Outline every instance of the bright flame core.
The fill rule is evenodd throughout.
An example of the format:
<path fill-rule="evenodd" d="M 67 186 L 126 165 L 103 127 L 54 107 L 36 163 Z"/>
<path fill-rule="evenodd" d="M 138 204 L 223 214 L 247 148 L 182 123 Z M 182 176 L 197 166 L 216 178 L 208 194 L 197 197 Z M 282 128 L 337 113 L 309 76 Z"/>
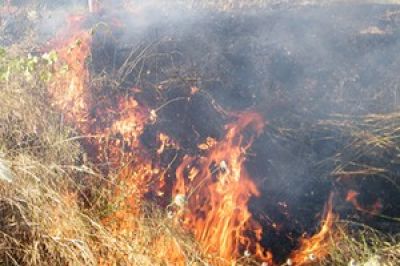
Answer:
<path fill-rule="evenodd" d="M 255 245 L 261 239 L 261 233 L 256 233 L 256 240 L 246 237 L 246 232 L 261 232 L 261 226 L 251 219 L 251 214 L 247 207 L 249 199 L 253 196 L 259 196 L 259 192 L 255 184 L 250 177 L 244 166 L 247 151 L 253 142 L 254 136 L 244 138 L 245 130 L 249 129 L 254 130 L 256 135 L 260 134 L 264 127 L 263 117 L 256 113 L 242 113 L 237 115 L 235 122 L 227 125 L 225 137 L 209 150 L 205 156 L 196 158 L 190 157 L 185 157 L 183 162 L 176 171 L 175 197 L 182 196 L 187 197 L 187 204 L 180 214 L 184 226 L 194 232 L 195 237 L 202 245 L 205 251 L 221 258 L 228 262 L 232 262 L 238 257 L 243 256 L 243 252 L 252 252 L 269 261 L 273 258 L 269 252 L 265 253 Z"/>

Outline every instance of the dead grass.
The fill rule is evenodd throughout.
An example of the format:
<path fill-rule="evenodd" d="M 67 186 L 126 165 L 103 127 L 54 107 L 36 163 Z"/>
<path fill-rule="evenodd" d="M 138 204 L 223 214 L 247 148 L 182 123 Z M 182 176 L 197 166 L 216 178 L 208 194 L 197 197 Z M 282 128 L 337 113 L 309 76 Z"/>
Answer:
<path fill-rule="evenodd" d="M 336 230 L 337 234 L 335 238 L 335 242 L 332 243 L 332 249 L 329 256 L 323 264 L 324 265 L 352 265 L 375 266 L 383 265 L 388 266 L 398 265 L 398 261 L 400 261 L 400 235 L 391 236 L 378 231 L 363 224 L 357 224 L 353 222 L 342 221 L 336 225 Z"/>
<path fill-rule="evenodd" d="M 15 177 L 12 182 L 1 186 L 0 209 L 1 214 L 0 255 L 0 262 L 6 265 L 72 265 L 78 263 L 85 265 L 95 265 L 96 263 L 94 255 L 88 245 L 91 234 L 87 223 L 80 212 L 73 194 L 69 195 L 60 185 L 57 191 L 53 187 L 57 177 L 53 169 L 49 169 L 43 165 L 24 155 L 20 155 L 12 161 L 12 168 L 14 169 Z M 53 184 L 48 184 L 49 180 Z"/>
<path fill-rule="evenodd" d="M 34 75 L 29 79 L 16 75 L 9 80 L 0 84 L 0 141 L 1 163 L 8 171 L 0 170 L 10 176 L 11 183 L 0 178 L 0 265 L 173 265 L 183 257 L 187 265 L 208 265 L 207 261 L 215 259 L 201 253 L 198 246 L 192 238 L 183 232 L 166 216 L 164 211 L 151 206 L 139 217 L 132 217 L 129 221 L 135 230 L 115 231 L 115 227 L 101 223 L 105 213 L 110 213 L 109 206 L 104 202 L 111 192 L 91 185 L 103 182 L 104 178 L 82 159 L 84 152 L 77 141 L 72 140 L 76 135 L 75 131 L 63 123 L 63 116 L 52 107 L 47 95 L 46 84 Z M 325 265 L 348 265 L 351 261 L 363 265 L 377 258 L 385 265 L 395 265 L 400 259 L 400 242 L 398 236 L 388 236 L 364 226 L 351 227 L 348 223 L 338 224 L 338 242 L 332 244 L 333 249 L 326 261 Z M 400 114 L 392 114 L 383 116 L 377 115 L 358 119 L 356 125 L 346 120 L 321 121 L 317 128 L 334 127 L 344 133 L 353 136 L 354 141 L 348 149 L 356 155 L 367 153 L 371 156 L 386 155 L 387 151 L 398 152 L 397 138 L 400 130 L 397 124 Z M 256 4 L 265 4 L 272 1 L 214 1 L 209 4 L 228 8 Z M 374 174 L 381 170 L 389 174 L 390 169 L 373 166 L 376 171 L 372 172 L 372 166 L 367 169 L 368 173 Z M 87 207 L 83 198 L 87 194 L 95 195 Z M 347 171 L 346 164 L 338 164 L 337 173 Z M 242 265 L 250 265 L 251 261 L 244 261 Z M 201 5 L 200 1 L 192 4 Z"/>
<path fill-rule="evenodd" d="M 104 216 L 117 211 L 111 204 L 106 202 L 112 191 L 108 188 L 118 186 L 122 192 L 128 188 L 122 184 L 100 187 L 105 179 L 82 159 L 85 155 L 77 140 L 81 137 L 72 129 L 64 124 L 62 114 L 53 108 L 47 95 L 46 82 L 40 79 L 40 71 L 48 66 L 40 66 L 28 76 L 16 70 L 7 80 L 0 81 L 0 97 L 2 101 L 0 110 L 0 265 L 158 265 L 173 265 L 182 255 L 190 265 L 205 265 L 205 259 L 191 238 L 174 226 L 172 220 L 167 218 L 165 213 L 152 207 L 141 215 L 123 217 L 125 224 L 130 223 L 136 230 L 119 230 L 109 222 L 107 227 L 102 222 Z M 9 62 L 14 62 L 19 56 L 9 55 Z M 89 200 L 86 195 L 92 195 Z"/>

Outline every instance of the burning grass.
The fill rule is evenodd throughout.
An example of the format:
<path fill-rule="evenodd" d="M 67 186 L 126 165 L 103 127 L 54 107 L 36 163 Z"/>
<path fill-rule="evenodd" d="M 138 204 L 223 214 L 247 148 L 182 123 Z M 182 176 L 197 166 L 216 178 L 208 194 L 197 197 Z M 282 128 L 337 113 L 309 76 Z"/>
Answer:
<path fill-rule="evenodd" d="M 177 63 L 185 67 L 185 57 L 168 47 L 180 46 L 170 38 L 159 42 L 141 43 L 124 57 L 115 50 L 111 57 L 113 64 L 107 62 L 109 42 L 98 40 L 112 37 L 96 33 L 97 28 L 84 29 L 85 16 L 78 16 L 54 46 L 55 51 L 39 57 L 11 55 L 1 49 L 0 81 L 2 87 L 0 94 L 4 104 L 0 105 L 0 147 L 2 154 L 0 165 L 0 262 L 9 265 L 258 265 L 346 265 L 354 263 L 369 265 L 378 260 L 384 265 L 393 265 L 399 258 L 399 244 L 394 225 L 400 221 L 396 216 L 396 196 L 390 203 L 384 193 L 395 195 L 398 190 L 398 114 L 329 117 L 325 119 L 306 121 L 304 125 L 283 130 L 273 124 L 279 120 L 266 121 L 267 112 L 235 110 L 232 106 L 229 111 L 219 105 L 197 75 L 171 67 Z M 251 165 L 255 163 L 253 144 L 266 137 L 296 141 L 302 150 L 312 149 L 322 154 L 317 146 L 327 141 L 337 147 L 315 162 L 312 174 L 326 183 L 330 181 L 329 194 L 319 197 L 315 208 L 326 206 L 315 212 L 306 226 L 295 216 L 299 203 L 274 200 L 274 190 L 265 190 L 272 182 L 263 186 Z M 383 232 L 364 226 L 343 225 L 340 215 L 348 219 L 373 224 Z M 271 212 L 263 210 L 260 216 L 251 203 L 264 201 Z M 122 29 L 121 23 L 111 18 L 110 28 Z M 367 190 L 371 184 L 382 187 L 384 192 Z M 199 115 L 197 107 L 202 104 L 210 108 Z M 284 239 L 291 243 L 286 244 L 267 243 Z M 216 116 L 207 120 L 207 111 Z M 381 219 L 389 223 L 386 229 Z M 275 247 L 284 247 L 283 253 Z"/>
<path fill-rule="evenodd" d="M 201 256 L 192 239 L 173 227 L 170 220 L 163 215 L 156 209 L 150 209 L 146 217 L 135 217 L 123 222 L 135 224 L 134 231 L 119 231 L 118 235 L 113 234 L 114 227 L 108 223 L 100 222 L 102 214 L 100 209 L 82 207 L 77 184 L 69 182 L 68 174 L 64 167 L 54 165 L 50 170 L 48 166 L 27 157 L 23 153 L 9 163 L 13 173 L 12 182 L 1 184 L 0 210 L 1 216 L 0 223 L 1 227 L 0 262 L 4 265 L 151 265 L 162 265 L 166 263 L 177 265 L 183 260 L 194 265 L 205 261 L 205 256 Z M 76 178 L 79 174 L 70 173 L 72 179 Z"/>
<path fill-rule="evenodd" d="M 1 110 L 0 147 L 1 151 L 0 166 L 0 244 L 0 264 L 6 265 L 148 265 L 172 263 L 176 260 L 170 251 L 180 250 L 179 255 L 184 256 L 187 261 L 202 261 L 202 257 L 191 239 L 171 226 L 171 221 L 155 209 L 148 209 L 143 216 L 131 216 L 131 220 L 123 222 L 135 225 L 135 231 L 125 231 L 116 236 L 112 224 L 100 221 L 120 202 L 110 202 L 104 203 L 104 199 L 112 192 L 101 188 L 96 184 L 104 181 L 103 177 L 91 169 L 90 165 L 84 164 L 85 155 L 78 140 L 84 136 L 77 136 L 75 131 L 63 123 L 63 115 L 50 106 L 47 90 L 48 82 L 40 77 L 44 70 L 48 73 L 47 61 L 41 58 L 33 59 L 37 64 L 28 75 L 23 75 L 31 59 L 3 54 L 2 64 L 22 63 L 21 68 L 11 68 L 8 77 L 1 81 L 2 87 L 0 91 L 2 101 Z M 115 184 L 113 188 L 120 186 L 121 193 L 126 193 L 124 184 Z M 94 195 L 91 202 L 84 196 L 88 194 Z M 166 252 L 160 254 L 160 248 Z"/>

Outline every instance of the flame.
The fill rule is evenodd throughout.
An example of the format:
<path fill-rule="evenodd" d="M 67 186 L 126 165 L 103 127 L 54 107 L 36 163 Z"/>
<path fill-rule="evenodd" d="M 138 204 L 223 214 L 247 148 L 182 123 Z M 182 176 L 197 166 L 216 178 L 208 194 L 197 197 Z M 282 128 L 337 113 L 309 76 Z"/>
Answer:
<path fill-rule="evenodd" d="M 143 132 L 148 119 L 148 113 L 147 109 L 138 104 L 138 102 L 132 97 L 118 97 L 116 105 L 112 105 L 107 108 L 96 108 L 96 117 L 103 118 L 100 121 L 94 120 L 94 124 L 91 127 L 95 133 L 96 138 L 92 141 L 97 150 L 97 158 L 99 162 L 108 162 L 109 166 L 115 169 L 124 164 L 131 162 L 131 158 L 135 156 L 140 151 L 140 137 Z"/>
<path fill-rule="evenodd" d="M 236 122 L 226 125 L 226 137 L 210 148 L 205 157 L 198 158 L 186 156 L 176 172 L 176 182 L 174 190 L 175 200 L 177 197 L 187 199 L 186 208 L 180 215 L 184 226 L 192 231 L 206 252 L 221 258 L 226 261 L 218 264 L 229 265 L 244 254 L 240 252 L 253 252 L 253 254 L 261 255 L 264 260 L 271 261 L 272 255 L 255 244 L 261 238 L 261 227 L 251 219 L 251 214 L 247 207 L 249 199 L 253 196 L 259 196 L 259 192 L 255 184 L 251 179 L 244 166 L 247 151 L 253 142 L 254 137 L 244 138 L 245 130 L 250 129 L 254 130 L 258 136 L 264 128 L 264 121 L 258 113 L 243 113 L 236 116 Z M 256 240 L 252 240 L 245 235 L 247 231 L 256 232 Z"/>
<path fill-rule="evenodd" d="M 78 30 L 83 18 L 78 16 L 72 19 L 71 27 L 73 34 L 56 46 L 60 59 L 65 65 L 59 64 L 57 73 L 49 88 L 54 103 L 64 114 L 66 121 L 74 125 L 83 134 L 94 136 L 89 142 L 94 149 L 95 162 L 106 163 L 111 173 L 117 173 L 109 202 L 116 210 L 102 220 L 115 235 L 127 235 L 134 234 L 146 193 L 151 192 L 160 197 L 170 194 L 164 179 L 169 167 L 162 170 L 157 161 L 167 148 L 179 149 L 179 143 L 162 132 L 157 135 L 159 146 L 151 157 L 140 142 L 145 126 L 157 120 L 157 113 L 141 105 L 134 96 L 141 88 L 133 88 L 127 97 L 109 96 L 113 99 L 106 99 L 104 104 L 94 104 L 95 99 L 91 93 L 90 75 L 86 63 L 90 55 L 92 37 L 89 32 Z M 261 134 L 265 126 L 264 118 L 256 112 L 244 112 L 232 115 L 233 121 L 225 126 L 225 135 L 220 141 L 210 137 L 203 143 L 198 145 L 198 156 L 185 155 L 175 173 L 176 179 L 173 188 L 173 201 L 170 206 L 175 212 L 176 221 L 193 234 L 205 252 L 219 258 L 209 262 L 213 265 L 235 265 L 239 258 L 251 254 L 260 261 L 273 266 L 272 254 L 260 244 L 263 232 L 261 225 L 253 219 L 248 206 L 249 200 L 261 194 L 245 167 L 247 153 L 257 136 Z M 290 255 L 290 259 L 293 265 L 304 265 L 321 259 L 328 254 L 328 242 L 336 216 L 333 212 L 331 195 L 327 203 L 320 231 L 309 238 L 303 237 L 300 241 L 300 247 Z M 160 252 L 171 265 L 185 265 L 185 258 L 179 244 L 166 236 L 161 236 L 152 244 L 156 248 L 162 247 Z M 358 202 L 353 192 L 348 198 L 353 204 Z M 192 87 L 191 94 L 195 94 L 200 90 L 196 87 Z"/>
<path fill-rule="evenodd" d="M 336 216 L 333 211 L 333 194 L 332 192 L 325 207 L 321 228 L 318 233 L 309 238 L 305 238 L 305 237 L 300 240 L 300 247 L 291 254 L 289 261 L 294 265 L 306 265 L 320 260 L 328 254 L 329 250 L 329 245 L 330 239 L 332 235 L 333 230 L 332 230 Z"/>
<path fill-rule="evenodd" d="M 358 192 L 353 190 L 349 190 L 346 197 L 346 201 L 350 202 L 354 206 L 356 210 L 373 215 L 375 215 L 379 214 L 382 208 L 382 204 L 380 200 L 378 199 L 375 203 L 370 206 L 366 207 L 363 207 L 359 202 L 357 198 L 359 194 Z"/>
<path fill-rule="evenodd" d="M 65 122 L 73 125 L 83 134 L 92 136 L 88 142 L 94 151 L 95 161 L 103 163 L 107 162 L 109 168 L 113 171 L 118 171 L 116 185 L 110 198 L 110 205 L 116 206 L 116 211 L 102 221 L 109 225 L 110 229 L 116 233 L 134 229 L 134 219 L 138 214 L 142 197 L 147 191 L 147 184 L 156 171 L 150 161 L 146 159 L 145 155 L 140 156 L 139 160 L 132 161 L 140 148 L 139 138 L 143 131 L 148 115 L 147 109 L 140 106 L 133 97 L 120 97 L 115 100 L 97 106 L 93 104 L 89 81 L 90 77 L 86 62 L 90 55 L 92 36 L 88 31 L 80 30 L 84 16 L 71 16 L 69 22 L 65 35 L 69 37 L 61 39 L 57 38 L 54 44 L 59 57 L 59 63 L 56 67 L 56 74 L 49 86 L 49 93 L 55 106 L 62 110 Z M 108 115 L 111 111 L 113 115 Z M 133 88 L 133 92 L 137 89 Z"/>
<path fill-rule="evenodd" d="M 66 65 L 59 65 L 57 73 L 51 84 L 50 83 L 49 92 L 53 99 L 53 103 L 60 109 L 64 111 L 64 115 L 67 122 L 72 122 L 79 128 L 83 129 L 83 127 L 88 126 L 89 109 L 90 95 L 87 90 L 89 77 L 89 72 L 85 63 L 86 59 L 90 53 L 91 37 L 89 33 L 82 30 L 68 39 L 63 46 L 58 48 L 57 50 L 60 60 Z"/>
<path fill-rule="evenodd" d="M 115 211 L 103 219 L 103 224 L 107 225 L 115 235 L 128 235 L 133 234 L 136 228 L 137 218 L 139 217 L 141 204 L 143 200 L 144 195 L 148 190 L 148 182 L 153 179 L 154 170 L 150 164 L 141 163 L 139 168 L 134 166 L 136 165 L 130 164 L 126 165 L 118 174 L 116 179 L 117 185 L 109 199 L 109 204 L 114 206 Z"/>
<path fill-rule="evenodd" d="M 164 262 L 162 265 L 166 262 L 168 263 L 165 265 L 177 266 L 183 266 L 187 265 L 183 251 L 181 246 L 177 241 L 177 240 L 172 237 L 166 236 L 161 236 L 154 242 L 156 243 L 152 243 L 152 246 L 160 252 L 157 255 L 158 260 Z"/>

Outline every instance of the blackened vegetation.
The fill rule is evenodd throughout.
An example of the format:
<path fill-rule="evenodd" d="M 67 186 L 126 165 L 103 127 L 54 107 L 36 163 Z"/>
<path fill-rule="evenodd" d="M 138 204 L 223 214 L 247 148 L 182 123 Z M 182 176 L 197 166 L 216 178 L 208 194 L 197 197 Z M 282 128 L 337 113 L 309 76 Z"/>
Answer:
<path fill-rule="evenodd" d="M 105 26 L 96 22 L 91 62 L 92 79 L 103 80 L 96 88 L 96 97 L 112 97 L 118 94 L 133 95 L 142 104 L 157 111 L 157 119 L 145 129 L 141 142 L 153 153 L 157 149 L 156 136 L 162 131 L 180 143 L 180 151 L 168 150 L 161 156 L 165 167 L 175 158 L 167 181 L 172 188 L 174 170 L 185 154 L 202 154 L 196 147 L 208 137 L 219 139 L 224 135 L 223 125 L 230 121 L 229 111 L 255 110 L 262 113 L 269 123 L 264 134 L 257 139 L 248 157 L 247 167 L 259 186 L 262 196 L 251 200 L 252 215 L 264 226 L 263 245 L 272 250 L 278 261 L 284 259 L 297 244 L 299 237 L 305 233 L 312 234 L 317 230 L 324 205 L 331 190 L 335 193 L 336 211 L 344 218 L 354 218 L 387 231 L 399 231 L 389 219 L 355 210 L 351 204 L 344 202 L 349 189 L 359 192 L 358 202 L 367 208 L 379 200 L 382 205 L 381 214 L 392 217 L 400 217 L 399 176 L 399 162 L 397 145 L 383 149 L 366 143 L 354 133 L 374 132 L 379 136 L 385 136 L 385 126 L 377 119 L 376 124 L 365 124 L 363 117 L 371 113 L 383 114 L 399 111 L 400 29 L 400 10 L 398 6 L 365 4 L 299 8 L 288 10 L 251 11 L 239 13 L 186 14 L 178 18 L 163 14 L 156 17 L 151 13 L 135 19 L 121 12 L 116 15 L 122 20 L 131 22 L 124 28 L 113 25 L 108 14 L 102 14 L 93 20 L 106 21 Z M 132 92 L 133 87 L 140 88 L 140 92 Z M 192 87 L 198 88 L 199 92 L 193 92 Z M 369 171 L 378 168 L 383 171 Z M 99 103 L 96 108 L 104 108 Z"/>

